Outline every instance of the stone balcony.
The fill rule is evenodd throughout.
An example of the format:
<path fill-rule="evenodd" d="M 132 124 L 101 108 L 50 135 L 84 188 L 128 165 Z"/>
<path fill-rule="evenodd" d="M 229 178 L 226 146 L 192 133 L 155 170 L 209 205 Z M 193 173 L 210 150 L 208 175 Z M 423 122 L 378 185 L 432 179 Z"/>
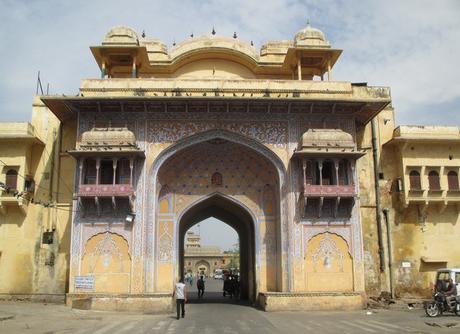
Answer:
<path fill-rule="evenodd" d="M 306 185 L 304 191 L 304 196 L 307 197 L 356 197 L 356 192 L 354 185 Z"/>
<path fill-rule="evenodd" d="M 0 191 L 0 213 L 4 214 L 5 216 L 8 212 L 8 208 L 14 209 L 18 209 L 24 213 L 26 212 L 28 204 L 28 201 L 22 197 L 18 197 L 13 195 L 12 193 L 8 193 L 5 191 Z"/>
<path fill-rule="evenodd" d="M 77 197 L 130 197 L 134 195 L 134 190 L 131 184 L 82 184 L 78 186 Z"/>
<path fill-rule="evenodd" d="M 402 193 L 404 205 L 407 206 L 411 203 L 421 203 L 427 205 L 431 203 L 437 204 L 438 203 L 446 205 L 451 204 L 456 204 L 460 207 L 460 189 L 446 190 L 447 189 L 433 190 L 422 189 L 418 190 L 409 190 L 406 195 Z"/>

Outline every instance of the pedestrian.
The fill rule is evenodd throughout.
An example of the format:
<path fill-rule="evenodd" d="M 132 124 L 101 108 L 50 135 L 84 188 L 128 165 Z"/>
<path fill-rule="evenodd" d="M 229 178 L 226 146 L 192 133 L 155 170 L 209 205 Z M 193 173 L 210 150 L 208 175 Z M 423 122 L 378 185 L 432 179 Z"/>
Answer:
<path fill-rule="evenodd" d="M 231 275 L 227 274 L 229 275 L 226 275 L 223 286 L 223 294 L 224 298 L 228 293 L 230 296 L 231 299 L 232 297 L 232 286 L 233 284 Z"/>
<path fill-rule="evenodd" d="M 198 298 L 202 298 L 204 293 L 205 287 L 205 282 L 203 276 L 200 276 L 200 279 L 198 279 L 197 284 L 198 294 Z"/>
<path fill-rule="evenodd" d="M 182 277 L 181 277 L 177 283 L 175 284 L 175 288 L 173 292 L 173 299 L 175 296 L 176 302 L 177 320 L 179 320 L 180 316 L 180 310 L 183 319 L 185 315 L 185 304 L 187 301 L 187 295 L 186 286 Z"/>

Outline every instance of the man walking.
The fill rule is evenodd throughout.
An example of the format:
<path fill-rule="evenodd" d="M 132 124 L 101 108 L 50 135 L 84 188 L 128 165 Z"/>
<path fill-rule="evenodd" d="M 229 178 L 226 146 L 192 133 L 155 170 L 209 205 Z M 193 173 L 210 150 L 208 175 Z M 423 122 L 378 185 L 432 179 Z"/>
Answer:
<path fill-rule="evenodd" d="M 175 296 L 176 302 L 177 320 L 179 320 L 180 316 L 180 310 L 183 319 L 185 315 L 185 303 L 187 300 L 187 293 L 183 278 L 180 278 L 178 282 L 175 284 L 175 288 L 173 292 L 173 299 Z"/>
<path fill-rule="evenodd" d="M 205 288 L 205 284 L 203 276 L 200 276 L 200 279 L 198 279 L 197 284 L 198 294 L 198 298 L 202 298 L 202 297 L 204 293 Z"/>

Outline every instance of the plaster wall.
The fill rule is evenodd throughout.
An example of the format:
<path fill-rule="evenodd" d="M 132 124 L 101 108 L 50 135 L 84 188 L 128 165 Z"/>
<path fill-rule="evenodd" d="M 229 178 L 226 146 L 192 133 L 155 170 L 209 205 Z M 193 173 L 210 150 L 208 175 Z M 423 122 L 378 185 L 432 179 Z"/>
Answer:
<path fill-rule="evenodd" d="M 21 206 L 8 206 L 6 214 L 0 214 L 0 294 L 61 294 L 65 293 L 68 280 L 69 236 L 71 209 L 69 200 L 72 196 L 73 179 L 74 171 L 71 163 L 67 163 L 65 168 L 61 170 L 58 161 L 60 157 L 58 144 L 59 130 L 59 121 L 41 102 L 37 97 L 33 101 L 32 120 L 36 135 L 46 146 L 30 145 L 26 147 L 20 144 L 5 142 L 0 143 L 0 158 L 6 163 L 20 166 L 19 170 L 18 185 L 22 187 L 24 180 L 21 176 L 31 175 L 35 182 L 35 190 L 32 195 L 35 201 L 55 204 L 53 208 L 38 204 L 27 203 Z M 63 143 L 69 147 L 74 145 L 76 139 L 72 136 L 74 124 L 69 123 Z M 42 243 L 42 236 L 44 231 L 50 231 L 54 229 L 54 243 L 50 245 Z M 71 190 L 62 188 L 63 179 L 68 184 Z"/>
<path fill-rule="evenodd" d="M 386 166 L 385 173 L 389 178 L 386 187 L 382 187 L 382 196 L 386 207 L 390 208 L 389 219 L 392 226 L 394 281 L 394 289 L 397 297 L 429 297 L 432 291 L 436 270 L 447 267 L 459 267 L 460 263 L 458 238 L 460 231 L 460 219 L 458 202 L 450 200 L 452 194 L 447 194 L 447 171 L 452 170 L 458 171 L 460 160 L 460 152 L 456 146 L 448 143 L 425 142 L 419 143 L 417 139 L 396 145 L 386 145 L 383 152 L 386 159 L 396 163 Z M 442 192 L 434 194 L 424 191 L 422 201 L 410 201 L 409 173 L 412 168 L 423 168 L 427 171 L 421 175 L 422 189 L 428 189 L 428 170 L 434 169 L 440 172 L 440 181 Z M 395 184 L 397 179 L 401 180 L 402 189 L 398 192 Z"/>

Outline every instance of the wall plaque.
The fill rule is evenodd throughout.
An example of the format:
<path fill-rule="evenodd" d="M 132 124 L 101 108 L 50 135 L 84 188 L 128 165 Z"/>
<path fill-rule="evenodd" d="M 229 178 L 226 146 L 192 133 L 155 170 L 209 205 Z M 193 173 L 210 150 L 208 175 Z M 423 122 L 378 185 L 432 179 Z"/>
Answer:
<path fill-rule="evenodd" d="M 94 290 L 94 286 L 95 278 L 94 276 L 76 276 L 75 279 L 74 283 L 75 285 L 75 289 L 81 289 Z"/>

